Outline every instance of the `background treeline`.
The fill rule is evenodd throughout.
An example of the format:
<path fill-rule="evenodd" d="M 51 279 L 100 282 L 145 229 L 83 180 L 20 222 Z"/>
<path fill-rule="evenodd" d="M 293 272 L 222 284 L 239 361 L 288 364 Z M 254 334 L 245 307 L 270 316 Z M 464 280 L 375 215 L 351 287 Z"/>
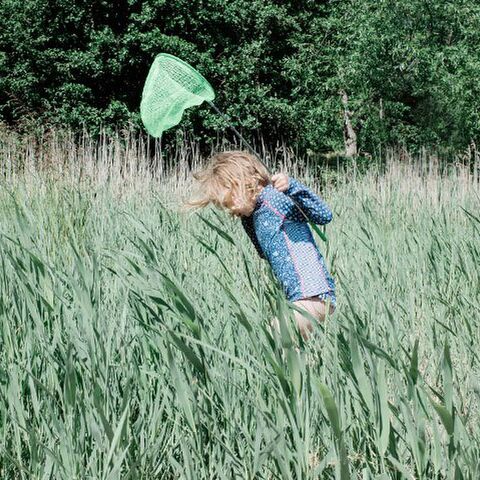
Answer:
<path fill-rule="evenodd" d="M 322 152 L 329 151 L 370 152 L 379 145 L 404 143 L 410 146 L 441 146 L 459 150 L 475 143 L 480 137 L 480 28 L 480 3 L 476 0 L 283 0 L 104 0 L 1 0 L 0 19 L 0 119 L 18 129 L 28 129 L 38 125 L 67 125 L 76 129 L 85 126 L 94 132 L 102 125 L 140 127 L 139 104 L 144 80 L 156 53 L 167 52 L 179 56 L 199 69 L 211 82 L 217 93 L 217 103 L 247 135 L 260 134 L 269 142 L 282 138 L 305 151 Z M 204 141 L 224 128 L 222 121 L 205 106 L 187 112 L 182 125 Z M 167 134 L 166 140 L 176 135 L 174 131 Z"/>

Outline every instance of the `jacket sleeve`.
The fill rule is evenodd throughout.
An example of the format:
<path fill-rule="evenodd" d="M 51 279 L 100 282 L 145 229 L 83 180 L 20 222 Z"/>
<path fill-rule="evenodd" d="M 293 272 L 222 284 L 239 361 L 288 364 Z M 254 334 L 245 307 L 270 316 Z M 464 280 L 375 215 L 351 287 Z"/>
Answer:
<path fill-rule="evenodd" d="M 253 217 L 251 216 L 247 217 L 242 215 L 241 220 L 243 227 L 250 238 L 257 252 L 262 260 L 266 258 L 258 241 L 253 224 Z"/>
<path fill-rule="evenodd" d="M 296 202 L 306 215 L 310 221 L 316 224 L 323 225 L 328 223 L 332 220 L 333 215 L 329 207 L 321 198 L 305 185 L 293 178 L 289 177 L 289 187 L 284 193 Z M 301 213 L 296 205 L 290 202 L 287 203 L 285 214 L 286 218 L 297 221 L 304 222 L 306 221 L 305 216 Z"/>

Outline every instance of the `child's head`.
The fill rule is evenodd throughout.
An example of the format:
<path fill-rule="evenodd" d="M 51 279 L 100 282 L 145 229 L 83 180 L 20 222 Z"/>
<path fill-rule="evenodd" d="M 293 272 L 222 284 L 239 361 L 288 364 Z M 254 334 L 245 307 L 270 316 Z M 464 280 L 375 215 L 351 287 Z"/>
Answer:
<path fill-rule="evenodd" d="M 198 187 L 199 195 L 185 204 L 190 208 L 202 208 L 211 203 L 218 207 L 224 207 L 231 215 L 250 215 L 254 208 L 257 196 L 262 188 L 270 182 L 270 177 L 268 171 L 260 161 L 252 155 L 243 151 L 225 151 L 212 156 L 206 168 L 192 175 L 199 183 Z"/>

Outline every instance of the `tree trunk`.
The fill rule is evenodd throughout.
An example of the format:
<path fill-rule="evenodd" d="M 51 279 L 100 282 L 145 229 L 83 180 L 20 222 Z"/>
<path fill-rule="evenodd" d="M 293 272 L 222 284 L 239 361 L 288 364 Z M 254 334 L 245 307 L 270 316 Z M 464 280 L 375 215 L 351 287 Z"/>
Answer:
<path fill-rule="evenodd" d="M 342 98 L 342 102 L 344 107 L 344 130 L 343 128 L 345 151 L 345 155 L 348 157 L 352 157 L 357 155 L 357 136 L 351 122 L 352 112 L 348 110 L 348 96 L 346 92 L 342 90 L 340 93 Z"/>

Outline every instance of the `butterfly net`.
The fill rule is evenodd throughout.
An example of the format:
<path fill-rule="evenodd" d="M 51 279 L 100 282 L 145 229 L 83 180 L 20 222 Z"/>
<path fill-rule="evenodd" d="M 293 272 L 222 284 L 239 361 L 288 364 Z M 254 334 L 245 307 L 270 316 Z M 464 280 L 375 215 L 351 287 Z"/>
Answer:
<path fill-rule="evenodd" d="M 160 54 L 155 59 L 150 69 L 144 86 L 140 108 L 141 118 L 148 132 L 155 137 L 159 137 L 163 132 L 179 123 L 186 108 L 199 105 L 204 101 L 212 101 L 215 96 L 213 89 L 209 83 L 202 75 L 189 65 L 181 60 L 169 54 Z"/>

